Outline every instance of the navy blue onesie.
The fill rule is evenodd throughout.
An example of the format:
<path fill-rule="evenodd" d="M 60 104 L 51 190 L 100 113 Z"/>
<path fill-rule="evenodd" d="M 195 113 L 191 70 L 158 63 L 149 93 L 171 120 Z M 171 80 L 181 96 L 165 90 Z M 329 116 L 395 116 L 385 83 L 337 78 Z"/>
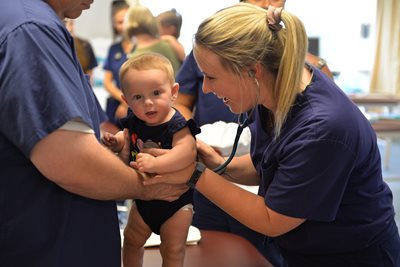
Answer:
<path fill-rule="evenodd" d="M 200 132 L 200 129 L 198 128 L 193 120 L 186 120 L 177 110 L 169 122 L 156 126 L 149 126 L 135 116 L 129 108 L 128 116 L 121 120 L 121 124 L 128 129 L 131 137 L 131 160 L 135 161 L 135 158 L 144 142 L 151 141 L 159 145 L 160 148 L 167 149 L 171 149 L 174 134 L 185 127 L 189 127 L 192 134 L 194 136 Z M 193 203 L 193 190 L 189 189 L 175 201 L 171 202 L 160 200 L 153 200 L 149 201 L 141 200 L 135 200 L 138 210 L 146 224 L 149 226 L 154 233 L 159 234 L 161 225 L 177 211 L 187 204 Z"/>

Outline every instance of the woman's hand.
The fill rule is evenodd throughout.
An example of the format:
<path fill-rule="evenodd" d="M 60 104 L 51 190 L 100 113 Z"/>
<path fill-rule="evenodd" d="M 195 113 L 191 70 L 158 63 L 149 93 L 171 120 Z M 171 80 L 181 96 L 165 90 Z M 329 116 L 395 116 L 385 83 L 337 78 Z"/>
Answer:
<path fill-rule="evenodd" d="M 197 140 L 197 146 L 198 154 L 200 161 L 204 163 L 209 169 L 213 169 L 217 167 L 222 164 L 225 160 L 218 151 L 217 152 L 214 148 L 200 140 Z"/>

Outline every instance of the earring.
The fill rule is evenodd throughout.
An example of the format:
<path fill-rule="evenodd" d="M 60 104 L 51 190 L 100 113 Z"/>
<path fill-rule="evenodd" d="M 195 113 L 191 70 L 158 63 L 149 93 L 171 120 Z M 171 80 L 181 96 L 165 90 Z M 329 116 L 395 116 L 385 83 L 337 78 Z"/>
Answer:
<path fill-rule="evenodd" d="M 257 79 L 258 78 L 254 78 L 254 80 L 258 88 L 259 88 L 259 83 Z"/>

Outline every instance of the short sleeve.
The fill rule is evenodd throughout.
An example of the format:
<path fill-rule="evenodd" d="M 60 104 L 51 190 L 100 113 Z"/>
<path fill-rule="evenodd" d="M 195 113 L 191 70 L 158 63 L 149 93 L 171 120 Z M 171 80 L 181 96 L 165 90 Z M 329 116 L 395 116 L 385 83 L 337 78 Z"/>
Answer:
<path fill-rule="evenodd" d="M 286 145 L 280 157 L 279 164 L 273 174 L 273 178 L 269 187 L 268 187 L 265 199 L 267 205 L 272 209 L 283 214 L 294 217 L 325 221 L 330 221 L 334 219 L 338 210 L 348 182 L 351 172 L 354 167 L 355 155 L 342 143 L 331 140 L 309 140 L 306 139 L 294 141 Z M 267 167 L 262 175 L 267 176 L 270 171 Z"/>
<path fill-rule="evenodd" d="M 70 120 L 78 119 L 87 124 L 99 135 L 99 122 L 104 119 L 104 115 L 88 81 L 82 71 L 73 49 L 72 40 L 68 34 L 61 29 L 47 27 L 34 23 L 27 23 L 22 25 L 9 34 L 6 39 L 1 45 L 0 52 L 2 59 L 0 67 L 0 85 L 2 97 L 0 99 L 0 131 L 28 157 L 34 145 L 43 138 Z"/>

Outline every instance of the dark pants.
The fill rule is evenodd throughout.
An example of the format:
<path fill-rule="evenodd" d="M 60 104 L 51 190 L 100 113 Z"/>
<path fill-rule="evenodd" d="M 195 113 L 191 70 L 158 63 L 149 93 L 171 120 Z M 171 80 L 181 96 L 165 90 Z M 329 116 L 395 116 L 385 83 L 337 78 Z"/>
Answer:
<path fill-rule="evenodd" d="M 400 267 L 400 239 L 397 227 L 394 220 L 388 229 L 384 237 L 374 244 L 360 250 L 354 252 L 330 254 L 326 255 L 309 255 L 288 253 L 282 249 L 281 251 L 287 262 L 289 267 L 321 267 L 319 266 L 329 267 Z"/>
<path fill-rule="evenodd" d="M 192 224 L 198 228 L 204 230 L 214 230 L 232 233 L 240 236 L 250 241 L 267 260 L 276 267 L 281 267 L 286 266 L 280 253 L 278 248 L 273 241 L 269 239 L 265 236 L 248 228 L 226 213 L 198 192 L 195 189 L 194 194 L 194 209 L 195 211 Z"/>

